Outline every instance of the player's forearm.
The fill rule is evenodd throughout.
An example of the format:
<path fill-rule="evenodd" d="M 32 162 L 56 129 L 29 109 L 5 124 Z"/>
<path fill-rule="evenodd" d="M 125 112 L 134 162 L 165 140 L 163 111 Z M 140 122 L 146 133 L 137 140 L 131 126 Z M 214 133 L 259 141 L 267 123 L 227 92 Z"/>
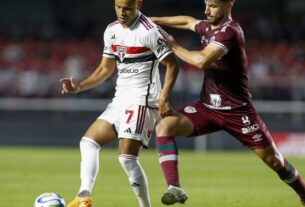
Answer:
<path fill-rule="evenodd" d="M 157 24 L 162 25 L 179 29 L 188 29 L 193 30 L 192 25 L 193 25 L 192 23 L 196 21 L 196 19 L 192 17 L 188 16 L 172 16 L 170 17 L 152 17 L 152 20 Z"/>
<path fill-rule="evenodd" d="M 79 83 L 80 89 L 80 91 L 85 91 L 96 87 L 106 80 L 107 79 L 112 75 L 113 71 L 105 69 L 99 67 L 87 78 Z"/>
<path fill-rule="evenodd" d="M 174 86 L 176 80 L 178 75 L 179 69 L 178 63 L 175 61 L 176 62 L 168 63 L 166 67 L 166 72 L 164 81 L 163 88 L 161 92 L 160 97 L 166 100 L 168 97 L 170 93 L 170 92 Z"/>
<path fill-rule="evenodd" d="M 180 45 L 176 43 L 176 44 L 171 47 L 173 48 L 171 48 L 175 55 L 184 61 L 198 68 L 199 69 L 203 69 L 211 63 L 207 57 L 199 51 L 190 51 L 184 48 Z"/>

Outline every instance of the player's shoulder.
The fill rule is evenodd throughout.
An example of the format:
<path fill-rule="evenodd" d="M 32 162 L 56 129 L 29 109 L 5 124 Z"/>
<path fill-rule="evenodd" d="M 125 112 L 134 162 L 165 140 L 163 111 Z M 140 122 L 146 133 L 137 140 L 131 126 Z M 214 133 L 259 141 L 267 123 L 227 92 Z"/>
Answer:
<path fill-rule="evenodd" d="M 107 28 L 109 28 L 114 27 L 114 26 L 119 24 L 119 22 L 120 21 L 116 20 L 114 21 L 109 24 L 108 24 Z"/>
<path fill-rule="evenodd" d="M 210 26 L 210 22 L 209 24 L 208 20 L 199 20 L 199 22 L 195 25 L 201 27 L 205 27 Z"/>
<path fill-rule="evenodd" d="M 158 31 L 158 26 L 149 18 L 143 14 L 141 13 L 138 20 L 138 26 L 139 28 L 142 32 L 147 34 Z"/>
<path fill-rule="evenodd" d="M 112 22 L 107 25 L 106 30 L 107 31 L 111 30 L 115 30 L 120 24 L 118 20 L 116 20 Z"/>
<path fill-rule="evenodd" d="M 221 32 L 234 33 L 238 33 L 242 31 L 242 30 L 239 23 L 236 21 L 232 19 L 229 19 L 222 27 L 220 30 Z"/>
<path fill-rule="evenodd" d="M 198 32 L 202 34 L 206 32 L 207 30 L 205 29 L 210 27 L 210 26 L 209 22 L 206 20 L 200 20 L 195 26 L 195 31 Z"/>

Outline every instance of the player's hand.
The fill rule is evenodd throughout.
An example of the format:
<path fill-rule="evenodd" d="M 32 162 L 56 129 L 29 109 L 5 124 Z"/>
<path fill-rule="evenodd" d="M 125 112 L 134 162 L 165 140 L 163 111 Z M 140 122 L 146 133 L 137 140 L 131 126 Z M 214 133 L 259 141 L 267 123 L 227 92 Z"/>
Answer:
<path fill-rule="evenodd" d="M 73 78 L 74 77 L 69 77 L 71 78 L 63 78 L 58 81 L 60 81 L 62 85 L 62 89 L 61 93 L 63 94 L 72 93 L 76 93 L 80 92 L 81 89 L 79 84 L 77 84 Z"/>
<path fill-rule="evenodd" d="M 172 48 L 176 43 L 175 39 L 164 30 L 160 27 L 158 27 L 158 29 L 163 38 L 164 41 L 168 47 Z"/>
<path fill-rule="evenodd" d="M 168 116 L 172 114 L 172 110 L 169 103 L 167 99 L 165 98 L 160 97 L 159 100 L 159 112 L 162 118 L 166 116 Z"/>

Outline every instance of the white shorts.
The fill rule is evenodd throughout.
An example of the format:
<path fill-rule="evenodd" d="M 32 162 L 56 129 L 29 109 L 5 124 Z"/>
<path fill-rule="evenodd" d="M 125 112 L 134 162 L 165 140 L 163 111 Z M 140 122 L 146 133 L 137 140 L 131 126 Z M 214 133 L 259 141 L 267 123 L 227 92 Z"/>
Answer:
<path fill-rule="evenodd" d="M 118 138 L 124 138 L 136 140 L 141 141 L 143 146 L 147 147 L 153 133 L 156 121 L 158 120 L 159 116 L 158 110 L 149 108 L 141 105 L 135 104 L 121 104 L 117 102 L 111 102 L 107 107 L 103 113 L 97 118 L 105 120 L 111 124 L 113 124 L 118 135 Z"/>

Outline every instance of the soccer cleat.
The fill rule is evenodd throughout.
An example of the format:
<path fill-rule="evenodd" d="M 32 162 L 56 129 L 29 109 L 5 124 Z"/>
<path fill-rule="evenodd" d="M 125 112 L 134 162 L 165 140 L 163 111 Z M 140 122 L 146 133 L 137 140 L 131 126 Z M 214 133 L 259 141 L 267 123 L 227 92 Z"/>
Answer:
<path fill-rule="evenodd" d="M 161 199 L 161 202 L 166 205 L 172 205 L 176 203 L 179 203 L 184 204 L 188 198 L 188 196 L 186 192 L 181 188 L 174 186 L 170 185 L 168 188 L 167 192 L 165 192 Z"/>
<path fill-rule="evenodd" d="M 67 207 L 92 207 L 92 201 L 91 197 L 75 197 L 68 205 Z"/>

